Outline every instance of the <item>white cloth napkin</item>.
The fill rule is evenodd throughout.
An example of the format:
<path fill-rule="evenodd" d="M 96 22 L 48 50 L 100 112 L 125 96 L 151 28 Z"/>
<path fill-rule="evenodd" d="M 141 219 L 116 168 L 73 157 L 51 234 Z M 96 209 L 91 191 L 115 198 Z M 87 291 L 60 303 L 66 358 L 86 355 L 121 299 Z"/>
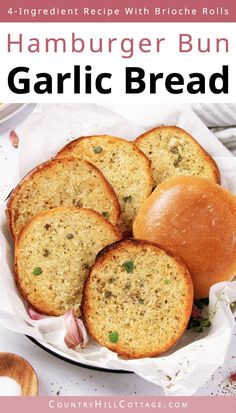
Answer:
<path fill-rule="evenodd" d="M 192 108 L 194 111 L 209 128 L 210 126 L 212 133 L 236 156 L 236 104 L 230 103 L 215 103 L 213 104 L 193 104 Z"/>

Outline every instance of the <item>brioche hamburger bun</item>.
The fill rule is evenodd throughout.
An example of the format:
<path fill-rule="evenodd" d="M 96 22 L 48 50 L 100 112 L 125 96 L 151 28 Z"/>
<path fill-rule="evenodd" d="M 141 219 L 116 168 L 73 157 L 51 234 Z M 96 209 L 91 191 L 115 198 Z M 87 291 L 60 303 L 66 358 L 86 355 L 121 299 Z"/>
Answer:
<path fill-rule="evenodd" d="M 97 342 L 117 353 L 124 358 L 139 358 L 157 356 L 172 347 L 185 331 L 191 313 L 193 301 L 193 290 L 192 281 L 186 266 L 177 258 L 155 244 L 139 240 L 126 239 L 109 246 L 99 253 L 87 279 L 85 283 L 82 306 L 82 314 L 89 333 Z"/>
<path fill-rule="evenodd" d="M 195 299 L 208 297 L 210 286 L 216 283 L 233 279 L 236 273 L 236 197 L 231 193 L 208 179 L 193 176 L 191 177 L 178 177 L 172 178 L 159 185 L 151 195 L 144 203 L 137 215 L 133 227 L 134 238 L 139 238 L 158 243 L 163 247 L 169 249 L 181 258 L 188 268 L 193 280 Z"/>

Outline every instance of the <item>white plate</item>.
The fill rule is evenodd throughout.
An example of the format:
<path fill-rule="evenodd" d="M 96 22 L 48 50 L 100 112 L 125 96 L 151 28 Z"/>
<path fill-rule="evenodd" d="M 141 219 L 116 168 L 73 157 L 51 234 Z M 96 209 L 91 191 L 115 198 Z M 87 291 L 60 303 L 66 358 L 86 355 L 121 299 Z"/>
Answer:
<path fill-rule="evenodd" d="M 50 354 L 58 358 L 71 364 L 90 369 L 99 371 L 103 371 L 111 373 L 118 373 L 129 374 L 133 373 L 132 371 L 119 369 L 114 367 L 113 369 L 103 368 L 101 366 L 97 365 L 95 361 L 93 362 L 81 363 L 77 358 L 72 356 L 73 355 L 68 354 L 45 342 L 36 339 L 29 336 L 27 336 L 32 342 Z"/>
<path fill-rule="evenodd" d="M 26 104 L 20 103 L 14 103 L 6 104 L 2 103 L 0 106 L 0 125 L 5 122 L 9 120 L 9 119 L 17 114 L 27 106 Z"/>

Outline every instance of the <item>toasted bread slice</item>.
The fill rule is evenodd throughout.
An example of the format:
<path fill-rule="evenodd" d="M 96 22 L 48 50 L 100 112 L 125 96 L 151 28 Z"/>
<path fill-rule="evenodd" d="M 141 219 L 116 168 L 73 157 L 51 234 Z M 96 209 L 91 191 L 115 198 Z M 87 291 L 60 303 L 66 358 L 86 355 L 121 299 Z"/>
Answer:
<path fill-rule="evenodd" d="M 24 225 L 35 215 L 41 212 L 55 207 L 68 206 L 75 206 L 89 208 L 93 209 L 104 215 L 112 224 L 116 225 L 120 216 L 120 207 L 116 196 L 112 188 L 103 175 L 95 166 L 88 162 L 77 158 L 68 158 L 66 159 L 54 159 L 39 166 L 29 173 L 14 190 L 8 202 L 7 209 L 8 220 L 13 237 L 17 236 Z"/>
<path fill-rule="evenodd" d="M 130 234 L 132 230 L 132 223 L 141 205 L 151 192 L 152 186 L 152 182 L 150 162 L 146 156 L 131 142 L 120 138 L 105 135 L 97 136 L 81 137 L 71 142 L 62 149 L 57 155 L 57 157 L 76 156 L 88 160 L 99 168 L 110 183 L 114 189 L 120 203 L 122 212 L 122 221 L 120 227 L 123 234 Z"/>
<path fill-rule="evenodd" d="M 220 172 L 215 162 L 212 158 L 200 145 L 193 137 L 184 130 L 175 126 L 162 126 L 151 130 L 138 137 L 135 141 L 136 146 L 143 151 L 147 157 L 151 160 L 154 185 L 155 186 L 172 177 L 177 176 L 189 176 L 194 175 L 207 178 L 217 183 L 220 183 Z"/>
<path fill-rule="evenodd" d="M 172 347 L 185 331 L 191 312 L 193 301 L 193 290 L 191 278 L 187 269 L 181 261 L 155 244 L 136 240 L 124 240 L 107 247 L 98 255 L 84 286 L 84 291 L 82 305 L 82 315 L 90 335 L 100 344 L 116 352 L 124 358 L 139 358 L 157 356 Z"/>
<path fill-rule="evenodd" d="M 16 241 L 15 256 L 15 275 L 16 283 L 23 297 L 29 303 L 37 310 L 47 315 L 61 315 L 72 308 L 79 316 L 83 285 L 90 267 L 93 263 L 98 252 L 107 245 L 121 238 L 118 230 L 101 215 L 93 210 L 73 207 L 55 208 L 41 213 L 30 220 L 24 227 Z"/>

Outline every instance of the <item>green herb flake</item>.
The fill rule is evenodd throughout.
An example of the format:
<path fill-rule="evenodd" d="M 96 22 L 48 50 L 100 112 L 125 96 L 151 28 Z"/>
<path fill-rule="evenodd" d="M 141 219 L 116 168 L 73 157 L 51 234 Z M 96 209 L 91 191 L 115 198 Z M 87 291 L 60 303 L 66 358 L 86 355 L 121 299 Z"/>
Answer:
<path fill-rule="evenodd" d="M 113 331 L 111 332 L 110 332 L 108 336 L 110 341 L 113 343 L 117 343 L 117 342 L 119 338 L 119 336 L 117 332 Z"/>
<path fill-rule="evenodd" d="M 99 146 L 95 147 L 94 146 L 93 151 L 96 155 L 97 154 L 101 153 L 103 150 L 103 148 Z"/>
<path fill-rule="evenodd" d="M 70 240 L 74 238 L 74 235 L 72 234 L 67 234 L 66 237 L 69 241 Z"/>
<path fill-rule="evenodd" d="M 174 167 L 178 167 L 180 162 L 181 162 L 183 158 L 182 157 L 181 155 L 178 155 L 177 159 L 175 159 L 173 163 Z"/>
<path fill-rule="evenodd" d="M 178 154 L 179 152 L 178 147 L 176 146 L 174 146 L 170 148 L 170 152 L 174 154 Z"/>
<path fill-rule="evenodd" d="M 106 219 L 108 219 L 110 215 L 109 216 L 109 212 L 105 211 L 103 211 L 102 214 Z"/>
<path fill-rule="evenodd" d="M 108 281 L 110 284 L 114 282 L 116 280 L 114 279 L 116 278 L 112 277 L 108 279 Z"/>
<path fill-rule="evenodd" d="M 42 269 L 40 267 L 36 267 L 34 268 L 32 273 L 34 274 L 32 275 L 37 275 L 35 276 L 40 275 L 42 274 Z"/>
<path fill-rule="evenodd" d="M 132 199 L 132 196 L 130 195 L 128 196 L 123 197 L 124 202 L 127 203 L 131 203 Z"/>
<path fill-rule="evenodd" d="M 49 250 L 48 249 L 44 249 L 43 257 L 44 255 L 44 257 L 48 257 L 50 254 Z"/>
<path fill-rule="evenodd" d="M 170 283 L 170 280 L 167 278 L 164 279 L 164 284 L 167 285 Z"/>
<path fill-rule="evenodd" d="M 112 296 L 112 292 L 110 291 L 105 291 L 105 298 L 111 298 Z"/>
<path fill-rule="evenodd" d="M 128 261 L 124 263 L 123 262 L 123 267 L 126 271 L 128 273 L 132 273 L 134 269 L 134 265 L 133 261 Z"/>

